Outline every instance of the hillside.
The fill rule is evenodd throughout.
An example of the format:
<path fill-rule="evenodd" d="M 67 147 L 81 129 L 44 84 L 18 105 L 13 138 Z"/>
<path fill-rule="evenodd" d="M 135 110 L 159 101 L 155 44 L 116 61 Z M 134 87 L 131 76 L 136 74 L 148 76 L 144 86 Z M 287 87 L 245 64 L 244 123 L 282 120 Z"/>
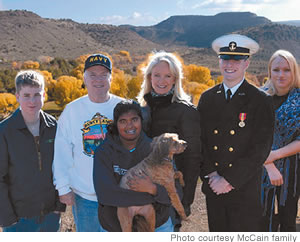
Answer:
<path fill-rule="evenodd" d="M 153 49 L 160 46 L 144 39 L 132 31 L 119 28 L 120 27 L 109 25 L 100 25 L 80 24 L 68 19 L 57 20 L 53 19 L 45 19 L 29 11 L 17 11 L 0 11 L 0 59 L 13 60 L 26 60 L 31 59 L 35 60 L 40 56 L 62 57 L 68 59 L 76 58 L 81 55 L 98 51 L 105 51 L 110 53 L 124 49 L 137 51 L 144 48 Z"/>
<path fill-rule="evenodd" d="M 107 52 L 112 55 L 117 54 L 121 49 L 130 52 L 133 61 L 125 66 L 116 66 L 119 68 L 135 70 L 136 66 L 144 59 L 146 54 L 154 50 L 176 51 L 184 60 L 187 65 L 192 63 L 209 67 L 215 75 L 218 71 L 216 55 L 210 47 L 211 42 L 217 37 L 221 35 L 234 32 L 248 35 L 260 43 L 261 49 L 254 57 L 249 70 L 255 74 L 259 74 L 266 71 L 266 62 L 274 51 L 281 48 L 290 50 L 300 62 L 300 27 L 274 23 L 267 19 L 248 12 L 221 13 L 214 16 L 173 16 L 153 26 L 147 27 L 136 27 L 127 25 L 119 26 L 100 24 L 81 24 L 68 19 L 50 19 L 42 18 L 34 13 L 27 11 L 17 10 L 13 11 L 0 11 L 0 64 L 7 63 L 7 67 L 11 61 L 37 60 L 42 56 L 61 57 L 65 59 L 74 59 L 81 55 L 96 52 Z"/>
<path fill-rule="evenodd" d="M 253 59 L 257 62 L 259 61 L 263 61 L 267 62 L 272 54 L 279 49 L 285 49 L 289 51 L 294 54 L 294 55 L 300 64 L 300 27 L 291 26 L 279 24 L 267 24 L 265 25 L 251 28 L 242 31 L 238 31 L 238 33 L 246 35 L 252 38 L 258 42 L 260 46 L 259 52 L 255 55 Z M 259 67 L 259 63 L 257 67 L 257 72 L 259 73 L 266 69 L 266 66 Z"/>
<path fill-rule="evenodd" d="M 300 20 L 291 20 L 289 21 L 283 21 L 275 22 L 279 24 L 283 24 L 290 25 L 300 27 Z"/>
<path fill-rule="evenodd" d="M 143 37 L 156 43 L 167 45 L 181 45 L 193 47 L 210 47 L 212 41 L 221 35 L 247 28 L 261 25 L 271 23 L 271 21 L 263 17 L 259 17 L 253 13 L 247 12 L 233 12 L 229 13 L 221 13 L 214 16 L 173 16 L 154 26 L 146 27 L 122 26 L 136 32 Z"/>

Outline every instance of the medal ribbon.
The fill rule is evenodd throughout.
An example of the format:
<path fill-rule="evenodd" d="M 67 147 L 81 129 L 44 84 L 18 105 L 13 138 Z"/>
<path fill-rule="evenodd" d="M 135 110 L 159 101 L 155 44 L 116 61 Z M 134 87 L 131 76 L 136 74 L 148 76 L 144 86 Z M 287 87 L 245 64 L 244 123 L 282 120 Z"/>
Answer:
<path fill-rule="evenodd" d="M 246 118 L 246 113 L 240 113 L 239 116 L 240 121 L 242 121 L 243 122 Z"/>

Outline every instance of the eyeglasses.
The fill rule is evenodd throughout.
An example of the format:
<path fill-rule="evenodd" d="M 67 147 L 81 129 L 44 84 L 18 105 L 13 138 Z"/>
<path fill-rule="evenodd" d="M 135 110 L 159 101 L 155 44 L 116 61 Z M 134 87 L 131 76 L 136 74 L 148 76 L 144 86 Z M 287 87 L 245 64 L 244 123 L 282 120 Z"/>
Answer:
<path fill-rule="evenodd" d="M 102 74 L 98 75 L 94 73 L 90 73 L 89 76 L 89 77 L 93 79 L 106 80 L 110 77 L 110 74 L 109 73 L 105 74 Z"/>

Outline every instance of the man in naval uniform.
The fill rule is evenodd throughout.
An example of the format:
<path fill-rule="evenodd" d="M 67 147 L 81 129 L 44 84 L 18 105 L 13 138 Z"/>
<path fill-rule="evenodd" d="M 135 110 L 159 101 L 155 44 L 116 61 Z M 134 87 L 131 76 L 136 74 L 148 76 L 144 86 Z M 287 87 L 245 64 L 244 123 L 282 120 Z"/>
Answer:
<path fill-rule="evenodd" d="M 259 50 L 259 45 L 253 40 L 245 36 L 234 34 L 219 37 L 212 43 L 212 47 L 219 57 L 220 70 L 223 77 L 223 83 L 219 84 L 203 93 L 197 106 L 201 116 L 201 127 L 204 159 L 201 169 L 201 177 L 203 181 L 202 190 L 206 196 L 209 227 L 210 231 L 260 231 L 262 215 L 260 197 L 261 176 L 263 164 L 270 152 L 273 138 L 274 114 L 271 97 L 247 82 L 245 78 L 245 73 L 249 65 L 249 57 Z"/>

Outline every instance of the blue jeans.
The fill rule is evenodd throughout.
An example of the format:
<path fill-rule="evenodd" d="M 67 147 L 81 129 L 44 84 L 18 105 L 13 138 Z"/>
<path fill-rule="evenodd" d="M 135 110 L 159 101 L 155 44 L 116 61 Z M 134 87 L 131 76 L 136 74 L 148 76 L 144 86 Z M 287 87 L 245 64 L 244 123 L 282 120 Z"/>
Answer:
<path fill-rule="evenodd" d="M 155 230 L 155 232 L 174 232 L 174 225 L 173 225 L 171 217 L 169 217 L 169 219 L 163 224 L 159 227 L 158 226 Z"/>
<path fill-rule="evenodd" d="M 172 222 L 171 217 L 169 217 L 169 219 L 163 224 L 159 227 L 155 229 L 155 232 L 174 232 L 174 226 Z M 109 232 L 106 230 L 100 225 L 101 226 L 101 230 L 99 231 L 104 232 Z"/>
<path fill-rule="evenodd" d="M 101 230 L 100 224 L 98 218 L 98 202 L 87 200 L 76 194 L 75 195 L 75 203 L 72 208 L 75 223 L 77 232 L 100 232 Z"/>
<path fill-rule="evenodd" d="M 57 214 L 52 212 L 42 217 L 41 216 L 37 216 L 32 218 L 20 218 L 18 222 L 16 224 L 6 227 L 3 228 L 3 232 L 56 232 L 59 230 L 60 224 L 60 214 Z"/>

